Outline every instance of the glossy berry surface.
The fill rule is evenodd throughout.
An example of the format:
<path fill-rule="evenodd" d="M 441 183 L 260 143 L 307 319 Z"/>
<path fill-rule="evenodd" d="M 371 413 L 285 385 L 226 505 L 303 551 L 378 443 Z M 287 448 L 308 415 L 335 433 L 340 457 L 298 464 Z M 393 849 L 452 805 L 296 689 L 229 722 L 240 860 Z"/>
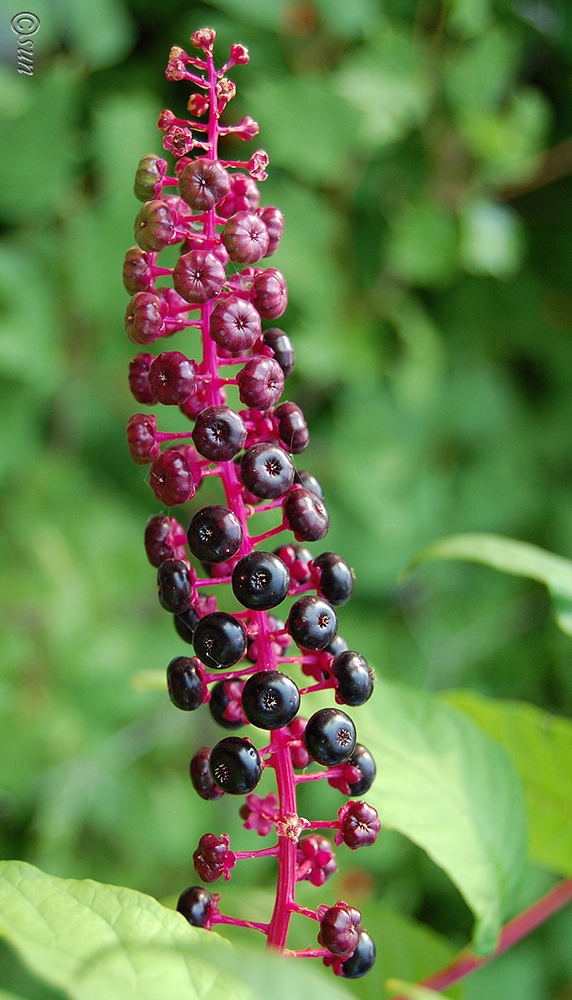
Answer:
<path fill-rule="evenodd" d="M 356 744 L 356 731 L 352 720 L 342 711 L 332 708 L 326 708 L 315 712 L 308 721 L 304 732 L 303 741 L 308 753 L 313 760 L 320 764 L 327 766 L 332 766 L 346 762 L 353 752 Z"/>
<path fill-rule="evenodd" d="M 275 408 L 274 417 L 280 442 L 290 454 L 300 454 L 307 448 L 310 438 L 309 432 L 301 409 L 294 402 L 284 402 Z"/>
<path fill-rule="evenodd" d="M 285 377 L 291 374 L 294 368 L 295 362 L 295 353 L 291 340 L 285 332 L 278 328 L 268 328 L 262 335 L 262 343 L 265 348 L 269 349 L 273 358 L 277 361 L 281 368 Z"/>
<path fill-rule="evenodd" d="M 149 372 L 150 366 L 155 359 L 154 356 L 148 353 L 142 352 L 134 357 L 130 363 L 129 368 L 129 386 L 132 393 L 137 402 L 146 405 L 153 405 L 157 400 L 149 384 Z"/>
<path fill-rule="evenodd" d="M 227 507 L 220 505 L 209 505 L 198 511 L 192 518 L 187 534 L 190 551 L 204 563 L 218 563 L 223 562 L 235 555 L 243 541 L 243 533 L 240 521 L 236 514 Z"/>
<path fill-rule="evenodd" d="M 192 606 L 180 614 L 175 614 L 173 619 L 175 629 L 180 638 L 184 641 L 189 644 L 193 643 L 194 630 L 199 619 L 199 615 Z"/>
<path fill-rule="evenodd" d="M 229 668 L 242 659 L 246 651 L 247 639 L 246 630 L 240 621 L 230 614 L 225 612 L 213 612 L 200 619 L 194 631 L 193 643 L 195 652 L 202 662 L 212 669 L 222 669 Z"/>
<path fill-rule="evenodd" d="M 163 608 L 173 614 L 181 614 L 189 608 L 192 600 L 193 592 L 193 582 L 187 564 L 181 560 L 171 559 L 165 561 L 159 566 L 157 576 L 157 585 L 159 601 Z"/>
<path fill-rule="evenodd" d="M 180 547 L 184 541 L 183 530 L 174 517 L 155 515 L 148 520 L 145 530 L 144 541 L 146 553 L 151 565 L 158 567 L 167 559 L 181 558 L 185 551 Z"/>
<path fill-rule="evenodd" d="M 323 598 L 307 595 L 297 600 L 292 606 L 286 624 L 287 629 L 297 645 L 306 649 L 317 650 L 321 649 L 328 645 L 336 635 L 337 629 L 337 617 L 332 607 Z"/>
<path fill-rule="evenodd" d="M 195 212 L 205 212 L 211 209 L 228 194 L 231 188 L 231 181 L 227 172 L 219 162 L 201 156 L 185 166 L 179 180 L 179 188 L 181 196 Z"/>
<path fill-rule="evenodd" d="M 189 769 L 191 781 L 195 790 L 200 797 L 207 801 L 212 801 L 218 799 L 223 795 L 223 791 L 214 782 L 212 778 L 209 765 L 211 748 L 201 747 L 194 755 L 191 760 Z"/>
<path fill-rule="evenodd" d="M 224 875 L 228 878 L 228 871 L 237 862 L 233 853 L 229 851 L 230 838 L 225 833 L 219 836 L 208 833 L 200 838 L 198 846 L 193 855 L 193 862 L 197 873 L 202 880 L 208 883 L 212 883 Z"/>
<path fill-rule="evenodd" d="M 212 337 L 219 347 L 223 348 L 233 353 L 237 353 L 251 348 L 261 334 L 261 324 L 260 315 L 251 303 L 237 296 L 229 296 L 219 302 L 212 312 L 210 330 Z"/>
<path fill-rule="evenodd" d="M 182 892 L 177 903 L 177 911 L 182 914 L 191 925 L 197 927 L 208 927 L 214 906 L 214 902 L 213 894 L 203 886 L 191 886 Z"/>
<path fill-rule="evenodd" d="M 314 541 L 322 539 L 327 534 L 329 527 L 329 515 L 321 498 L 313 491 L 297 485 L 287 495 L 283 504 L 284 525 L 291 529 L 297 541 Z"/>
<path fill-rule="evenodd" d="M 280 729 L 290 724 L 297 714 L 300 704 L 300 696 L 298 688 L 294 681 L 287 675 L 278 671 L 264 670 L 254 674 L 246 681 L 242 694 L 242 705 L 244 713 L 249 722 L 260 728 L 268 730 Z"/>
<path fill-rule="evenodd" d="M 358 944 L 359 938 L 358 932 L 361 924 L 361 915 L 360 911 L 340 900 L 334 906 L 327 909 L 320 919 L 320 931 L 318 937 L 319 943 L 325 947 L 333 954 L 340 956 L 347 956 L 353 953 Z"/>
<path fill-rule="evenodd" d="M 290 574 L 284 562 L 275 554 L 262 551 L 253 551 L 238 561 L 232 573 L 232 587 L 234 595 L 243 606 L 255 610 L 267 610 L 275 607 L 283 601 L 287 594 L 290 584 Z"/>
<path fill-rule="evenodd" d="M 247 435 L 247 430 L 241 417 L 227 405 L 208 406 L 198 414 L 192 436 L 195 447 L 200 454 L 212 461 L 218 462 L 231 460 L 244 446 Z"/>
<path fill-rule="evenodd" d="M 162 352 L 152 362 L 149 369 L 149 386 L 157 401 L 165 405 L 181 405 L 194 393 L 196 382 L 196 363 L 177 351 Z"/>
<path fill-rule="evenodd" d="M 262 772 L 262 762 L 257 750 L 248 740 L 238 737 L 227 737 L 216 744 L 211 752 L 209 766 L 211 775 L 215 783 L 224 791 L 231 794 L 246 794 L 254 790 L 260 779 Z"/>
<path fill-rule="evenodd" d="M 247 490 L 255 496 L 262 499 L 274 499 L 280 497 L 289 490 L 293 483 L 295 470 L 292 461 L 279 446 L 271 444 L 261 443 L 249 447 L 242 456 L 240 466 L 240 477 Z"/>
<path fill-rule="evenodd" d="M 258 215 L 251 212 L 244 211 L 235 213 L 227 222 L 221 234 L 221 238 L 231 260 L 240 263 L 252 264 L 257 262 L 267 254 L 269 246 L 269 235 L 267 227 Z"/>
<path fill-rule="evenodd" d="M 349 794 L 353 796 L 360 796 L 366 793 L 371 787 L 374 781 L 376 774 L 376 767 L 374 759 L 371 753 L 365 746 L 357 743 L 351 756 L 347 761 L 347 765 L 356 769 L 360 773 L 360 777 L 357 781 L 349 782 Z"/>
<path fill-rule="evenodd" d="M 248 407 L 260 410 L 265 410 L 275 405 L 281 396 L 284 386 L 284 374 L 278 362 L 271 358 L 262 356 L 256 356 L 251 358 L 237 376 L 240 400 Z"/>
<path fill-rule="evenodd" d="M 156 497 L 164 504 L 169 507 L 185 503 L 193 497 L 196 489 L 191 465 L 181 453 L 174 449 L 168 449 L 158 456 L 151 466 L 149 474 L 149 483 Z"/>
<path fill-rule="evenodd" d="M 341 968 L 341 974 L 344 978 L 353 979 L 361 978 L 369 972 L 375 963 L 376 955 L 376 951 L 374 943 L 370 935 L 364 930 L 360 928 L 358 943 L 352 956 L 342 963 Z"/>
<path fill-rule="evenodd" d="M 381 827 L 377 811 L 364 800 L 352 801 L 346 803 L 338 812 L 339 830 L 335 838 L 336 843 L 344 842 L 350 849 L 355 850 L 361 847 L 370 846 L 375 842 Z"/>
<path fill-rule="evenodd" d="M 354 583 L 354 573 L 347 563 L 337 553 L 329 552 L 323 552 L 312 561 L 312 576 L 319 594 L 336 607 L 347 603 L 352 595 Z"/>
<path fill-rule="evenodd" d="M 207 689 L 202 676 L 201 666 L 197 658 L 183 657 L 177 657 L 170 662 L 167 668 L 167 682 L 170 699 L 175 706 L 185 711 L 191 711 L 196 709 L 202 704 L 206 697 Z"/>
<path fill-rule="evenodd" d="M 371 696 L 373 689 L 373 681 L 371 672 L 368 664 L 364 657 L 353 651 L 347 650 L 337 654 L 331 662 L 330 669 L 336 684 L 336 700 L 340 703 L 355 707 L 364 704 Z"/>

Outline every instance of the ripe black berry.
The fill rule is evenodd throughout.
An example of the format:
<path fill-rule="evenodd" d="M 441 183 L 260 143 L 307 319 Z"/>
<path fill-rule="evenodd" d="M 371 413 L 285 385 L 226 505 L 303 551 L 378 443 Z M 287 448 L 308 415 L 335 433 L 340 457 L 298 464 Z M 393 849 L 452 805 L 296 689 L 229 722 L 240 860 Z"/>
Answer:
<path fill-rule="evenodd" d="M 303 740 L 310 757 L 318 763 L 327 766 L 333 766 L 347 761 L 354 751 L 356 740 L 356 731 L 353 721 L 342 711 L 332 708 L 326 708 L 315 712 L 308 721 L 304 733 Z"/>
<path fill-rule="evenodd" d="M 309 443 L 310 438 L 309 433 L 302 410 L 294 402 L 284 402 L 274 409 L 274 417 L 280 441 L 288 452 L 292 454 L 300 454 L 305 450 Z"/>
<path fill-rule="evenodd" d="M 204 563 L 218 563 L 223 562 L 235 555 L 240 547 L 243 537 L 242 526 L 236 514 L 226 507 L 221 505 L 211 505 L 203 508 L 194 515 L 189 526 L 187 536 L 190 549 L 193 554 Z"/>
<path fill-rule="evenodd" d="M 290 584 L 290 574 L 284 562 L 275 554 L 262 551 L 253 551 L 238 561 L 232 573 L 232 588 L 236 597 L 245 607 L 256 610 L 266 610 L 275 607 L 283 601 L 287 594 Z"/>
<path fill-rule="evenodd" d="M 169 559 L 160 564 L 157 574 L 157 585 L 159 600 L 162 607 L 173 614 L 183 614 L 190 606 L 193 594 L 193 584 L 188 565 L 181 560 Z"/>
<path fill-rule="evenodd" d="M 353 783 L 349 783 L 349 794 L 353 796 L 360 796 L 366 793 L 371 787 L 376 775 L 376 766 L 373 757 L 369 751 L 365 746 L 356 743 L 353 753 L 347 760 L 347 765 L 354 767 L 360 772 L 361 778 L 357 781 Z"/>
<path fill-rule="evenodd" d="M 222 790 L 231 794 L 246 794 L 254 790 L 260 779 L 262 771 L 262 761 L 256 749 L 248 740 L 238 737 L 228 737 L 218 742 L 211 752 L 209 764 L 210 772 L 214 781 Z"/>
<path fill-rule="evenodd" d="M 236 412 L 226 405 L 205 407 L 197 416 L 192 436 L 195 447 L 200 454 L 212 461 L 229 461 L 243 448 L 247 435 L 247 430 L 241 417 Z"/>
<path fill-rule="evenodd" d="M 199 927 L 207 927 L 213 908 L 213 894 L 203 886 L 191 886 L 185 890 L 180 896 L 176 908 L 187 920 L 192 926 Z"/>
<path fill-rule="evenodd" d="M 365 658 L 354 651 L 346 650 L 336 655 L 329 666 L 336 683 L 336 700 L 340 703 L 355 707 L 364 704 L 371 696 L 373 689 L 373 680 L 369 666 Z"/>
<path fill-rule="evenodd" d="M 210 771 L 209 764 L 211 748 L 201 747 L 194 755 L 190 763 L 190 777 L 194 788 L 198 795 L 205 800 L 210 801 L 216 800 L 222 796 L 223 792 L 213 781 Z"/>
<path fill-rule="evenodd" d="M 309 595 L 301 598 L 292 605 L 286 624 L 287 629 L 297 645 L 306 649 L 318 650 L 328 645 L 336 635 L 337 627 L 337 617 L 331 605 L 321 598 Z"/>
<path fill-rule="evenodd" d="M 273 499 L 281 496 L 289 490 L 293 483 L 295 470 L 292 462 L 286 453 L 277 445 L 262 443 L 251 446 L 245 451 L 242 457 L 240 465 L 240 476 L 243 483 L 254 496 L 265 499 Z"/>
<path fill-rule="evenodd" d="M 354 573 L 347 563 L 337 554 L 332 552 L 323 552 L 312 561 L 312 576 L 319 594 L 325 598 L 334 606 L 339 606 L 348 602 L 353 592 L 354 578 Z"/>
<path fill-rule="evenodd" d="M 252 675 L 246 682 L 242 694 L 242 705 L 245 716 L 254 725 L 260 728 L 270 730 L 279 729 L 290 724 L 297 714 L 300 704 L 300 696 L 298 688 L 294 681 L 288 676 L 278 671 L 264 670 Z"/>
<path fill-rule="evenodd" d="M 170 661 L 167 670 L 167 681 L 169 696 L 174 705 L 180 709 L 188 711 L 197 709 L 203 702 L 207 693 L 207 689 L 202 677 L 200 663 L 197 658 L 180 656 Z"/>
<path fill-rule="evenodd" d="M 376 950 L 372 939 L 366 930 L 359 929 L 359 940 L 353 955 L 341 964 L 341 975 L 346 978 L 351 979 L 361 978 L 369 972 L 375 963 L 376 955 Z"/>
<path fill-rule="evenodd" d="M 246 630 L 240 621 L 227 612 L 213 612 L 200 619 L 195 629 L 193 640 L 195 652 L 202 662 L 211 668 L 218 669 L 224 669 L 232 666 L 243 658 L 246 651 L 247 639 Z"/>
<path fill-rule="evenodd" d="M 194 630 L 199 619 L 198 611 L 191 607 L 179 615 L 174 615 L 173 621 L 175 629 L 180 638 L 189 644 L 193 643 Z"/>
<path fill-rule="evenodd" d="M 284 525 L 292 530 L 297 541 L 314 541 L 322 539 L 327 533 L 329 526 L 329 515 L 321 498 L 313 491 L 300 486 L 295 486 L 287 495 L 283 504 Z"/>

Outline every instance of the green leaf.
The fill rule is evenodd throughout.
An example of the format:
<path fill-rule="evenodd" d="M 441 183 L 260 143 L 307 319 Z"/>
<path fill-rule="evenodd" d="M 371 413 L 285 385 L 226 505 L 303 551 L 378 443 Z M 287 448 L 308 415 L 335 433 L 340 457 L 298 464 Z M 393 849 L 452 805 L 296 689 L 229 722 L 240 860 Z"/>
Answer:
<path fill-rule="evenodd" d="M 445 871 L 461 892 L 476 918 L 473 938 L 475 950 L 486 954 L 494 949 L 500 928 L 508 912 L 523 869 L 526 850 L 526 826 L 524 800 L 518 777 L 506 751 L 484 734 L 463 715 L 442 704 L 435 696 L 378 680 L 375 694 L 363 711 L 370 714 L 361 720 L 360 733 L 377 762 L 378 776 L 367 798 L 378 810 L 383 825 L 397 830 L 419 845 Z"/>
<path fill-rule="evenodd" d="M 520 775 L 525 791 L 529 824 L 529 856 L 535 862 L 554 872 L 568 876 L 572 874 L 572 721 L 552 715 L 528 703 L 492 700 L 468 691 L 455 691 L 444 695 L 447 702 L 462 711 L 484 730 L 504 746 L 509 753 Z"/>
<path fill-rule="evenodd" d="M 387 980 L 386 987 L 393 991 L 398 991 L 401 995 L 409 1000 L 438 1000 L 439 997 L 442 1000 L 447 1000 L 443 994 L 419 985 L 408 983 L 398 979 Z"/>
<path fill-rule="evenodd" d="M 16 996 L 16 994 L 0 989 L 0 1000 L 23 1000 L 23 998 Z"/>
<path fill-rule="evenodd" d="M 553 601 L 553 609 L 558 625 L 567 634 L 572 635 L 572 561 L 546 551 L 534 545 L 495 535 L 471 533 L 446 537 L 424 549 L 414 560 L 409 569 L 429 560 L 466 560 L 484 564 L 509 574 L 529 578 L 545 584 Z"/>
<path fill-rule="evenodd" d="M 281 960 L 243 950 L 238 953 L 216 933 L 192 928 L 177 912 L 167 909 L 150 897 L 129 889 L 85 881 L 54 878 L 23 862 L 0 862 L 0 932 L 34 973 L 66 991 L 72 1000 L 185 1000 L 264 1000 L 268 995 L 268 982 L 272 980 L 272 998 L 286 1000 L 294 994 L 302 1000 L 313 1000 L 322 991 L 323 979 L 302 963 L 288 964 L 287 975 Z M 341 985 L 329 985 L 331 1000 L 348 1000 L 348 995 Z"/>

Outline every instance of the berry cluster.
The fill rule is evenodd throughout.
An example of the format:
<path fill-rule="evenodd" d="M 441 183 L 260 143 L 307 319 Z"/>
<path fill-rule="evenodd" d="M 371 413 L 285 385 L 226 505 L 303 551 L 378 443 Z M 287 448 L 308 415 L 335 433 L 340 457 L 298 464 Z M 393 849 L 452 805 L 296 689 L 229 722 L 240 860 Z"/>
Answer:
<path fill-rule="evenodd" d="M 193 857 L 196 873 L 205 884 L 228 877 L 239 859 L 272 856 L 278 861 L 277 900 L 268 925 L 229 917 L 219 910 L 219 895 L 194 885 L 181 894 L 177 908 L 192 925 L 209 928 L 220 922 L 253 927 L 266 935 L 268 944 L 290 955 L 321 957 L 340 976 L 359 978 L 372 967 L 376 951 L 356 909 L 342 901 L 310 911 L 295 902 L 295 883 L 304 879 L 319 887 L 337 870 L 333 847 L 319 830 L 331 828 L 335 844 L 355 849 L 373 844 L 381 827 L 376 811 L 360 798 L 374 781 L 375 765 L 370 752 L 357 741 L 353 719 L 339 707 L 322 708 L 306 720 L 299 713 L 303 694 L 331 688 L 338 706 L 361 706 L 372 694 L 373 678 L 366 660 L 339 637 L 336 608 L 350 600 L 354 575 L 344 559 L 331 551 L 315 556 L 303 544 L 324 539 L 330 523 L 319 482 L 292 460 L 306 449 L 310 437 L 301 408 L 280 398 L 295 361 L 289 335 L 272 325 L 287 309 L 287 287 L 279 270 L 261 264 L 277 249 L 284 221 L 279 208 L 261 206 L 257 182 L 266 179 L 267 154 L 259 149 L 246 161 L 219 158 L 219 138 L 251 140 L 259 127 L 248 115 L 234 125 L 221 125 L 220 116 L 236 92 L 227 70 L 248 61 L 247 49 L 233 44 L 227 63 L 217 71 L 213 61 L 214 30 L 202 28 L 190 38 L 198 55 L 174 47 L 167 64 L 167 79 L 188 81 L 194 90 L 188 102 L 189 120 L 164 110 L 158 119 L 164 146 L 176 158 L 172 177 L 165 159 L 149 154 L 139 162 L 134 194 L 144 203 L 135 219 L 135 244 L 126 254 L 122 278 L 131 297 L 124 320 L 128 338 L 144 349 L 130 362 L 129 385 L 138 404 L 178 407 L 188 425 L 180 434 L 158 431 L 156 416 L 138 412 L 128 420 L 127 439 L 133 461 L 149 465 L 149 483 L 158 501 L 167 508 L 189 502 L 207 476 L 220 481 L 220 503 L 205 505 L 192 516 L 187 530 L 168 513 L 151 516 L 145 531 L 146 552 L 157 573 L 158 599 L 194 655 L 174 657 L 166 671 L 172 703 L 186 712 L 207 704 L 216 724 L 234 733 L 195 753 L 189 766 L 192 785 L 202 799 L 213 800 L 225 794 L 247 796 L 240 812 L 245 827 L 263 836 L 275 831 L 276 845 L 252 852 L 232 852 L 228 834 L 202 836 Z M 300 783 L 324 778 L 347 798 L 334 821 L 309 821 L 297 813 L 296 789 Z M 287 948 L 289 921 L 294 911 L 318 922 L 317 947 L 298 952 Z M 150 344 L 185 329 L 201 343 L 192 349 L 198 360 L 177 350 L 147 353 Z M 264 770 L 274 770 L 277 792 L 261 798 L 255 792 Z M 248 725 L 268 733 L 270 742 L 259 750 L 247 736 L 233 734 Z M 238 610 L 219 610 L 216 591 L 222 584 L 230 585 Z M 261 532 L 251 527 L 260 512 L 277 512 L 276 526 Z M 180 251 L 173 268 L 158 264 L 158 254 L 175 243 Z M 265 541 L 287 530 L 295 539 L 268 552 Z M 301 688 L 285 669 L 297 665 L 312 683 Z M 269 613 L 293 597 L 283 621 Z M 238 398 L 241 410 L 229 405 L 228 399 Z"/>

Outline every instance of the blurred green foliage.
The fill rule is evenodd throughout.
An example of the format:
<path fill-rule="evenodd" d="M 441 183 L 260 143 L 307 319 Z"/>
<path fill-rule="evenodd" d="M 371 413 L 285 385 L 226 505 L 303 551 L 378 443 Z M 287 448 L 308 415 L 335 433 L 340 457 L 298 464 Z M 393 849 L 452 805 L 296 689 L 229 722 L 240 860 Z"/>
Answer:
<path fill-rule="evenodd" d="M 521 699 L 561 716 L 572 714 L 571 640 L 555 628 L 543 587 L 478 566 L 433 564 L 396 583 L 416 552 L 444 534 L 485 531 L 511 536 L 572 557 L 572 178 L 572 10 L 566 0 L 236 0 L 158 5 L 146 0 L 38 0 L 33 76 L 18 75 L 10 7 L 3 0 L 0 48 L 0 281 L 1 502 L 0 855 L 27 860 L 58 876 L 100 879 L 171 899 L 189 882 L 191 855 L 199 835 L 212 825 L 212 808 L 190 793 L 186 771 L 191 750 L 212 738 L 207 717 L 180 718 L 162 693 L 135 691 L 130 679 L 139 670 L 162 669 L 181 646 L 154 596 L 154 576 L 142 549 L 142 527 L 155 506 L 142 469 L 129 463 L 122 429 L 133 408 L 124 375 L 132 352 L 121 328 L 126 300 L 120 269 L 138 206 L 130 191 L 139 156 L 161 148 L 154 122 L 163 106 L 182 114 L 187 99 L 184 84 L 168 85 L 162 76 L 168 50 L 204 23 L 217 28 L 220 48 L 237 39 L 250 47 L 252 63 L 234 74 L 240 92 L 231 114 L 249 113 L 257 120 L 272 163 L 262 202 L 281 206 L 288 223 L 275 263 L 287 277 L 291 303 L 283 322 L 298 352 L 288 396 L 303 406 L 313 437 L 303 463 L 323 482 L 332 523 L 327 545 L 352 562 L 357 578 L 355 598 L 341 614 L 341 632 L 385 677 L 432 691 L 464 686 L 490 698 Z M 360 886 L 364 912 L 377 902 L 429 923 L 456 945 L 467 941 L 470 915 L 456 890 L 418 848 L 389 831 L 369 858 L 354 860 L 332 891 Z M 572 988 L 571 914 L 561 914 L 528 944 L 474 976 L 465 988 L 467 999 L 565 1000 Z M 0 984 L 31 1000 L 56 997 L 1 953 Z M 547 886 L 547 875 L 531 864 L 520 888 L 523 906 Z M 241 840 L 235 806 L 223 799 L 215 823 Z"/>

